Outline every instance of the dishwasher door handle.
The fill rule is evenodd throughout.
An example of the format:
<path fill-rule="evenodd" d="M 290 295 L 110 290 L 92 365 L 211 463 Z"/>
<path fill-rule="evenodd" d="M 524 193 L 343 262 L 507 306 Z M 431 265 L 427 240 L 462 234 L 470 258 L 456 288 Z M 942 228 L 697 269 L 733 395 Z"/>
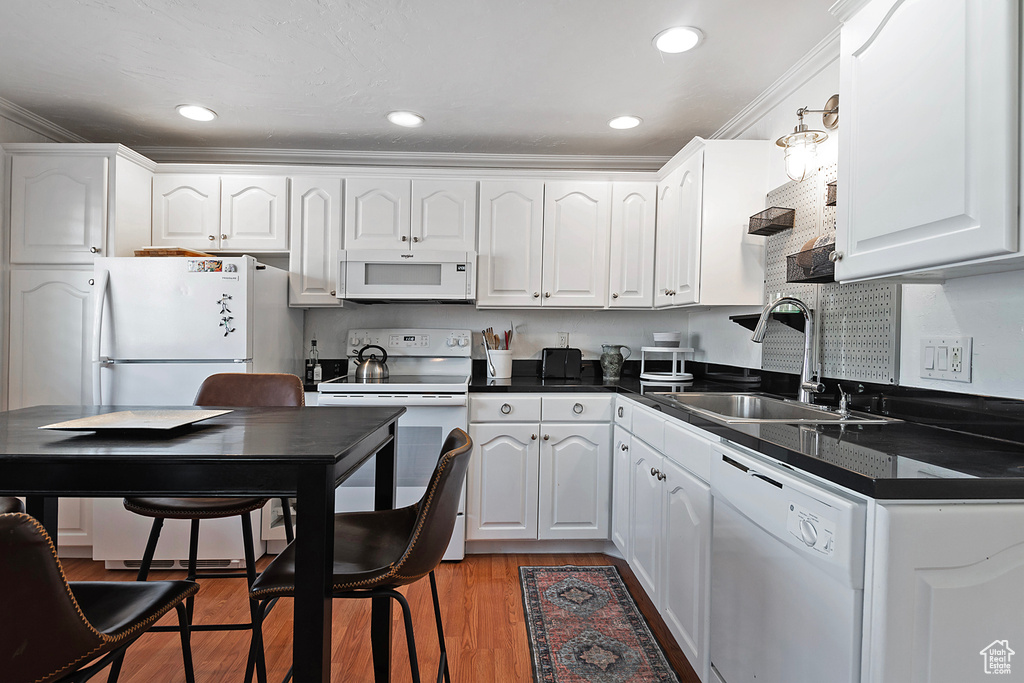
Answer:
<path fill-rule="evenodd" d="M 783 489 L 783 484 L 773 479 L 766 475 L 759 473 L 755 471 L 749 471 L 750 475 L 757 478 L 762 480 L 780 489 Z"/>

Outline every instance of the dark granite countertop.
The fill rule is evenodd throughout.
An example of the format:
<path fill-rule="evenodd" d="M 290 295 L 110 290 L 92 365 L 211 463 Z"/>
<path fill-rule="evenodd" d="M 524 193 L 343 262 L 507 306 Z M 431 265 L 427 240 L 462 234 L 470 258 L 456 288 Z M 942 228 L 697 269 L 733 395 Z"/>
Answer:
<path fill-rule="evenodd" d="M 541 379 L 527 369 L 508 380 L 487 380 L 485 373 L 475 374 L 470 393 L 507 392 L 612 392 L 625 394 L 642 404 L 758 452 L 792 468 L 816 475 L 837 485 L 879 500 L 1024 499 L 1024 442 L 985 436 L 924 424 L 944 409 L 942 398 L 937 399 L 931 411 L 922 408 L 928 398 L 915 398 L 912 420 L 881 425 L 724 424 L 700 416 L 657 396 L 657 392 L 733 392 L 756 391 L 790 397 L 766 378 L 765 387 L 755 383 L 730 383 L 698 377 L 694 382 L 671 388 L 652 386 L 633 376 L 624 376 L 619 382 L 607 383 L 587 371 L 581 380 Z M 1005 413 L 989 410 L 981 417 L 958 415 L 959 422 L 984 421 L 989 430 L 999 434 L 1019 435 L 1022 402 L 1013 402 L 1018 409 Z M 876 411 L 901 418 L 896 408 L 908 400 L 886 399 Z"/>

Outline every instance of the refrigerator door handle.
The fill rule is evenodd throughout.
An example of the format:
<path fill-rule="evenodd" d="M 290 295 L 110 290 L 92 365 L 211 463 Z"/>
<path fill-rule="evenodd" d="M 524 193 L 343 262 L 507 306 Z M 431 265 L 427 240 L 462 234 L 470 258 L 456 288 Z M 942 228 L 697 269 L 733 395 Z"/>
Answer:
<path fill-rule="evenodd" d="M 93 328 L 92 375 L 93 401 L 94 405 L 102 405 L 101 374 L 102 359 L 100 353 L 100 347 L 102 335 L 102 325 L 103 313 L 109 276 L 109 270 L 100 268 L 96 273 L 96 287 L 94 291 L 93 308 Z"/>

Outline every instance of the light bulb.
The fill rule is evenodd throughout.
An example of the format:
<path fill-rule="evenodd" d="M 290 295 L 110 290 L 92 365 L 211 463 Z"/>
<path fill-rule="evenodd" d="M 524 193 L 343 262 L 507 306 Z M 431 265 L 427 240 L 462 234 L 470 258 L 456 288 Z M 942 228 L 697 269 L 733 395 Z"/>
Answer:
<path fill-rule="evenodd" d="M 817 156 L 816 143 L 805 140 L 799 140 L 787 147 L 785 153 L 785 165 L 787 176 L 791 179 L 798 182 L 804 179 L 813 166 Z"/>

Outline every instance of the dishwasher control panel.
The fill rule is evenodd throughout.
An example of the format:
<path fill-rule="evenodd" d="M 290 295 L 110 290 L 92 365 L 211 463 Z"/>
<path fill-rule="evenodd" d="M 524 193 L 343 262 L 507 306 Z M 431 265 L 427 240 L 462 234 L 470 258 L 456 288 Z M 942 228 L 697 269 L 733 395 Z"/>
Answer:
<path fill-rule="evenodd" d="M 794 501 L 789 501 L 786 525 L 787 531 L 807 547 L 826 556 L 831 556 L 835 551 L 835 540 L 836 520 L 828 518 L 805 507 Z"/>

